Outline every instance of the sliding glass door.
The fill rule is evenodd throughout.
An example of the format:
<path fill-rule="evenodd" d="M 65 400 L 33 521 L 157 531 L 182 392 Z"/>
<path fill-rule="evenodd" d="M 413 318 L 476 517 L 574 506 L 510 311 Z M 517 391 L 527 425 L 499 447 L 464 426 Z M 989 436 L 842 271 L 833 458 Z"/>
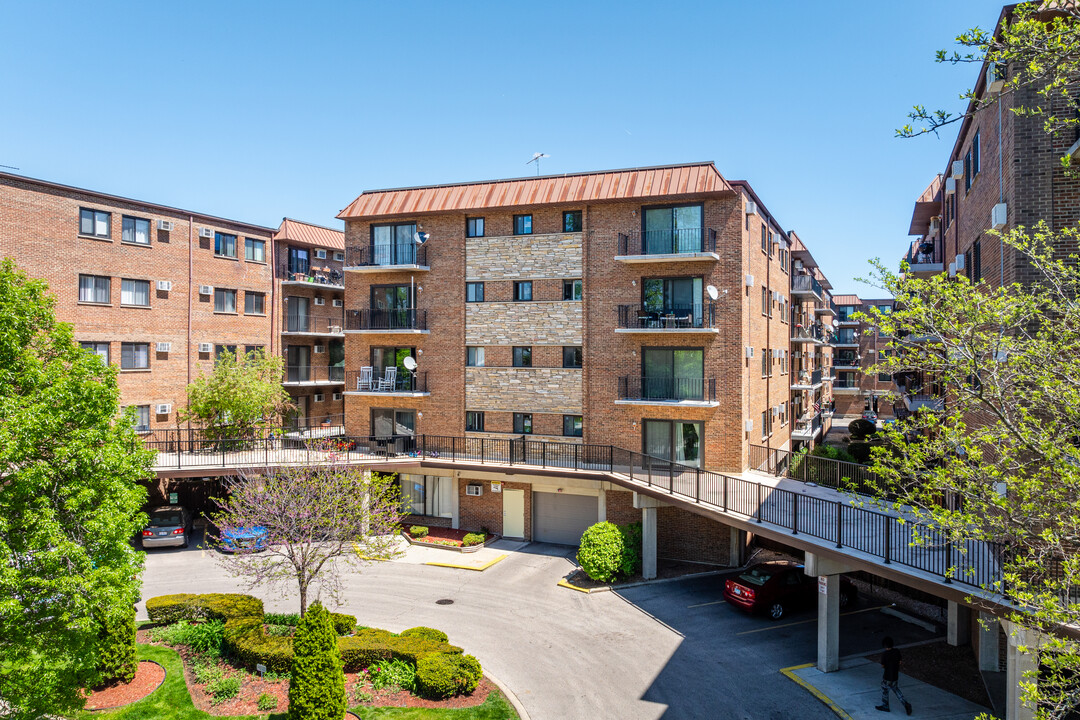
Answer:
<path fill-rule="evenodd" d="M 644 235 L 643 244 L 644 254 L 670 254 L 700 252 L 703 248 L 702 238 L 703 232 L 703 205 L 690 205 L 677 207 L 659 208 L 648 208 L 644 210 Z"/>

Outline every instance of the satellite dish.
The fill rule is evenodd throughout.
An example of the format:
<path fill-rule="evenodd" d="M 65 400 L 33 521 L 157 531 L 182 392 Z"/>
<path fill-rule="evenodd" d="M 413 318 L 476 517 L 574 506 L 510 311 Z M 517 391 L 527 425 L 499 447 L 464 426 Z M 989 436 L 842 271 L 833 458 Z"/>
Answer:
<path fill-rule="evenodd" d="M 712 285 L 706 286 L 706 291 L 708 295 L 712 300 L 716 300 L 719 296 L 719 293 L 716 287 Z"/>
<path fill-rule="evenodd" d="M 422 244 L 429 238 L 429 233 L 423 232 L 414 232 L 414 242 L 418 244 Z"/>
<path fill-rule="evenodd" d="M 417 366 L 416 360 L 412 357 L 406 357 L 403 361 L 405 368 L 411 371 L 416 370 Z"/>

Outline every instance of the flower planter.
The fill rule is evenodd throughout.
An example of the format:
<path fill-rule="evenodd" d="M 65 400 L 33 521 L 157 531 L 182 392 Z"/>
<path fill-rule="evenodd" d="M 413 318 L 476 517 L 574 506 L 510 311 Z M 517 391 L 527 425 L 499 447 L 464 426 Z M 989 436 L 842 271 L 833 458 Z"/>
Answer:
<path fill-rule="evenodd" d="M 455 551 L 463 553 L 471 553 L 479 550 L 498 539 L 500 536 L 492 534 L 488 535 L 484 543 L 467 547 L 437 543 L 411 537 L 406 531 L 402 531 L 402 536 L 412 545 Z"/>

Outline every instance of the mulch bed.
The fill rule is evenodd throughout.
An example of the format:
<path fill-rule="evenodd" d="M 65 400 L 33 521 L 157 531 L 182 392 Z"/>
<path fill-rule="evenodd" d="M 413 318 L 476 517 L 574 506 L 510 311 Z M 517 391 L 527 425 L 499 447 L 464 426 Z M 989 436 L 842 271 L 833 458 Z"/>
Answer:
<path fill-rule="evenodd" d="M 992 707 L 979 670 L 977 659 L 971 646 L 952 647 L 943 641 L 901 649 L 902 658 L 901 673 L 985 707 Z M 866 656 L 871 662 L 880 663 L 880 654 Z"/>
<path fill-rule="evenodd" d="M 472 694 L 457 696 L 443 700 L 435 701 L 420 698 L 404 690 L 394 692 L 387 689 L 376 692 L 372 691 L 369 685 L 355 673 L 346 673 L 346 688 L 350 706 L 354 704 L 354 694 L 358 682 L 362 682 L 362 687 L 373 696 L 373 700 L 363 704 L 367 706 L 392 707 L 437 708 L 441 709 L 474 707 L 483 703 L 495 688 L 494 684 L 484 675 Z"/>
<path fill-rule="evenodd" d="M 656 579 L 664 579 L 682 577 L 693 574 L 725 569 L 696 563 L 690 563 L 675 561 L 658 561 L 657 574 Z M 579 568 L 565 578 L 568 583 L 584 589 L 593 589 L 607 587 L 617 588 L 629 584 L 644 582 L 644 578 L 639 574 L 610 583 L 593 580 L 583 571 Z"/>
<path fill-rule="evenodd" d="M 143 661 L 139 663 L 136 674 L 131 682 L 111 685 L 88 693 L 85 708 L 89 710 L 96 710 L 124 706 L 142 699 L 159 687 L 164 680 L 166 673 L 163 667 L 154 662 Z"/>
<path fill-rule="evenodd" d="M 428 535 L 423 538 L 416 538 L 409 535 L 410 539 L 415 543 L 426 544 L 437 546 L 441 544 L 451 543 L 455 546 L 460 547 L 462 543 L 463 538 L 472 531 L 438 527 L 430 527 Z M 494 540 L 498 536 L 488 533 L 485 538 L 485 544 Z M 443 541 L 440 543 L 432 543 L 431 540 Z"/>

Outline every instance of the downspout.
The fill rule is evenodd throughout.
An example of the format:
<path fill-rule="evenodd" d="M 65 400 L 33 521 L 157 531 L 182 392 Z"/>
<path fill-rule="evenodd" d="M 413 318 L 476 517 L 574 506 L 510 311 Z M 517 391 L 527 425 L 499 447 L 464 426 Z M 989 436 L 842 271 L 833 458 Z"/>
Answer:
<path fill-rule="evenodd" d="M 272 234 L 270 243 L 271 245 L 271 298 L 270 321 L 270 333 L 268 357 L 273 355 L 274 351 L 274 341 L 277 334 L 276 319 L 276 292 L 278 288 L 278 281 L 276 259 L 276 249 L 277 243 L 276 239 Z"/>
<path fill-rule="evenodd" d="M 189 215 L 188 250 L 188 297 L 187 320 L 186 363 L 187 369 L 186 374 L 188 386 L 192 381 L 191 348 L 192 340 L 193 287 L 193 225 L 194 221 L 193 216 Z M 190 426 L 190 420 L 188 424 Z"/>

